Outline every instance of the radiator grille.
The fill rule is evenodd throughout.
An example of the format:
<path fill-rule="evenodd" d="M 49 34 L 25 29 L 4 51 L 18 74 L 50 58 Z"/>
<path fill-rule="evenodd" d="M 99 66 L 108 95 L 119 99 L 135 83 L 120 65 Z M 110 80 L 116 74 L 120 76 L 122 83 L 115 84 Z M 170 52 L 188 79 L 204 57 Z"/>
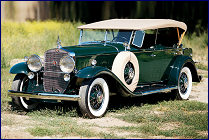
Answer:
<path fill-rule="evenodd" d="M 63 76 L 64 78 L 64 73 L 59 73 L 57 72 L 62 72 L 59 65 L 60 60 L 62 57 L 67 55 L 67 52 L 60 49 L 52 49 L 45 52 L 45 59 L 43 79 L 44 84 L 44 88 L 45 92 L 58 92 L 63 93 L 67 87 L 67 83 L 69 82 L 64 81 Z"/>

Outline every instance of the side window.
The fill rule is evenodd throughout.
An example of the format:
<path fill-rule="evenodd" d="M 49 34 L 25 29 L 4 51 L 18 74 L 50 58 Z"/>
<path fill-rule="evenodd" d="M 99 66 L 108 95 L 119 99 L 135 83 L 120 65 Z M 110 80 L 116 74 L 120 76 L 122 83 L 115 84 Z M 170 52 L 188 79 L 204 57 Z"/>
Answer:
<path fill-rule="evenodd" d="M 161 45 L 167 47 L 174 47 L 172 46 L 177 45 L 178 41 L 178 35 L 177 28 L 161 28 L 163 29 L 158 29 L 158 31 L 156 43 L 157 45 Z"/>
<path fill-rule="evenodd" d="M 145 49 L 150 49 L 151 46 L 155 46 L 156 42 L 156 31 L 158 30 L 145 30 L 145 34 L 142 47 L 140 48 Z"/>
<path fill-rule="evenodd" d="M 133 41 L 133 43 L 132 44 L 140 48 L 142 47 L 143 42 L 145 34 L 145 32 L 143 31 L 139 31 L 141 30 L 137 31 L 136 30 L 135 35 Z"/>

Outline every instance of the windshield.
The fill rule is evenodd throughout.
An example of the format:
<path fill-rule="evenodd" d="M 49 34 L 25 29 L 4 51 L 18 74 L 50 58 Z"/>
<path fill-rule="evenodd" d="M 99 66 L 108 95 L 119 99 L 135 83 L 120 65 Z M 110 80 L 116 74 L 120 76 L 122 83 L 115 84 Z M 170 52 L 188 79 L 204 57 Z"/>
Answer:
<path fill-rule="evenodd" d="M 97 43 L 103 43 L 107 42 L 122 43 L 127 42 L 127 44 L 130 40 L 130 36 L 131 38 L 132 31 L 122 30 L 83 30 L 83 31 L 81 30 L 80 40 L 79 42 L 80 44 Z"/>

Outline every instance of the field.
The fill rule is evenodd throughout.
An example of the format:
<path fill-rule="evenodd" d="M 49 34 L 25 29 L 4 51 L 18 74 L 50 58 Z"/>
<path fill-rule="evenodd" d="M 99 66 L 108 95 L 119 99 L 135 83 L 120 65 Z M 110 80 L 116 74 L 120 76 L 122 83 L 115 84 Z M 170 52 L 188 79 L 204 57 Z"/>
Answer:
<path fill-rule="evenodd" d="M 46 50 L 52 48 L 56 47 L 57 36 L 59 35 L 63 46 L 78 44 L 79 32 L 76 28 L 78 25 L 82 25 L 82 23 L 78 22 L 73 23 L 67 22 L 45 21 L 47 22 L 27 22 L 23 23 L 5 22 L 1 22 L 1 108 L 1 114 L 2 138 L 204 138 L 208 138 L 208 104 L 197 101 L 179 101 L 173 100 L 172 96 L 161 94 L 159 96 L 153 95 L 137 99 L 129 99 L 129 100 L 117 97 L 113 97 L 111 98 L 109 110 L 107 114 L 104 118 L 91 120 L 83 118 L 77 112 L 77 105 L 75 102 L 71 103 L 50 105 L 44 104 L 37 110 L 27 113 L 11 108 L 11 99 L 7 95 L 7 90 L 11 88 L 11 84 L 14 77 L 15 76 L 8 73 L 11 66 L 10 63 L 16 59 L 22 59 L 33 54 L 43 55 Z M 207 93 L 208 87 L 207 89 L 208 51 L 208 32 L 206 31 L 198 35 L 194 33 L 190 35 L 186 35 L 183 41 L 184 47 L 188 47 L 193 49 L 193 59 L 200 62 L 197 66 L 204 77 L 204 84 L 200 83 L 198 84 L 194 83 L 193 93 Z M 149 99 L 154 99 L 154 101 Z"/>

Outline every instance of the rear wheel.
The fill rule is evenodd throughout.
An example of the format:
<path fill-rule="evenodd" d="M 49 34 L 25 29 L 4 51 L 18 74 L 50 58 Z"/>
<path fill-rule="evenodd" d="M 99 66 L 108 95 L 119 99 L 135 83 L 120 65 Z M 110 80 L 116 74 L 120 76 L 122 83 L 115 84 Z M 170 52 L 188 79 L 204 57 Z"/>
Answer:
<path fill-rule="evenodd" d="M 91 118 L 95 118 L 102 117 L 106 112 L 108 106 L 109 100 L 109 90 L 108 86 L 106 82 L 103 78 L 98 78 L 87 81 L 86 80 L 80 88 L 79 94 L 81 98 L 78 103 L 79 103 L 79 106 L 83 115 L 88 117 Z"/>
<path fill-rule="evenodd" d="M 28 101 L 26 98 L 22 97 L 12 97 L 12 101 L 22 109 L 22 110 L 27 111 L 34 109 L 37 107 L 38 103 L 36 102 L 31 101 L 30 98 Z M 27 89 L 28 83 L 28 77 L 25 75 L 21 74 L 17 74 L 14 79 L 12 85 L 12 90 L 17 91 L 25 91 Z"/>
<path fill-rule="evenodd" d="M 179 75 L 178 84 L 178 89 L 176 90 L 174 90 L 177 99 L 184 100 L 188 99 L 191 92 L 192 86 L 192 75 L 190 69 L 187 67 L 183 67 Z"/>

